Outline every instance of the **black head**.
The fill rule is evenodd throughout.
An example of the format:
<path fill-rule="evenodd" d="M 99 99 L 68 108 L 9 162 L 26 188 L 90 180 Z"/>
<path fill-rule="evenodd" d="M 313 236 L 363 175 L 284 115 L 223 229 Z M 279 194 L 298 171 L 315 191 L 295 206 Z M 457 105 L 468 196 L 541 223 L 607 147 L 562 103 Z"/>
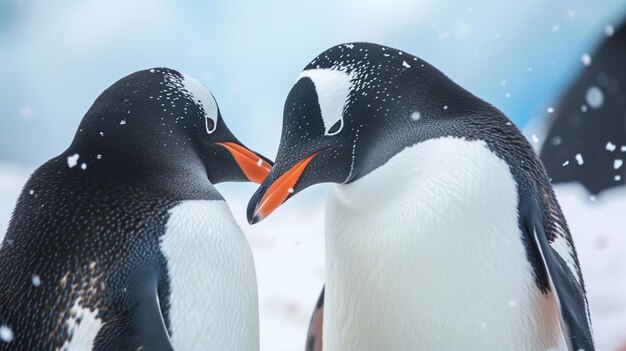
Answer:
<path fill-rule="evenodd" d="M 470 111 L 493 109 L 489 105 L 458 86 L 438 70 L 419 58 L 396 49 L 369 43 L 351 43 L 336 46 L 322 53 L 306 66 L 288 96 L 284 107 L 282 136 L 274 168 L 252 198 L 248 207 L 248 219 L 253 224 L 268 215 L 289 197 L 308 186 L 322 182 L 349 183 L 357 180 L 380 166 L 404 148 L 434 137 L 447 135 L 466 128 L 459 121 Z"/>
<path fill-rule="evenodd" d="M 202 84 L 193 78 L 168 68 L 155 68 L 137 72 L 123 78 L 104 91 L 96 100 L 83 119 L 73 142 L 63 156 L 68 157 L 68 165 L 73 168 L 73 164 L 86 170 L 104 169 L 110 172 L 112 168 L 122 172 L 124 177 L 142 181 L 151 177 L 173 180 L 177 177 L 191 174 L 206 177 L 212 184 L 228 181 L 250 181 L 261 183 L 271 168 L 271 161 L 243 146 L 226 126 L 214 97 Z"/>

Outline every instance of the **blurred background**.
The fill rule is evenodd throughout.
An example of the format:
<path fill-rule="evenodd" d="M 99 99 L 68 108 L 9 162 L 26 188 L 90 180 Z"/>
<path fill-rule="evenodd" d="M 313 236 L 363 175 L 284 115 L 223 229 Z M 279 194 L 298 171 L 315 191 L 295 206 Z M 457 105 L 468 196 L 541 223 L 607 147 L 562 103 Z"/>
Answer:
<path fill-rule="evenodd" d="M 470 1 L 398 0 L 300 1 L 242 2 L 189 1 L 184 4 L 161 0 L 109 1 L 69 0 L 61 2 L 0 0 L 0 238 L 4 232 L 20 188 L 34 168 L 63 151 L 69 144 L 81 118 L 100 92 L 118 79 L 137 70 L 155 66 L 167 66 L 195 76 L 212 91 L 232 132 L 250 147 L 273 159 L 280 137 L 283 101 L 302 68 L 325 48 L 347 41 L 370 41 L 396 47 L 428 61 L 471 92 L 495 105 L 526 131 L 530 140 L 540 149 L 546 135 L 560 136 L 549 130 L 557 116 L 568 117 L 561 100 L 586 70 L 595 65 L 594 54 L 603 41 L 612 39 L 626 14 L 626 0 L 509 2 L 480 0 Z M 245 223 L 245 204 L 255 188 L 253 184 L 219 185 L 249 238 L 255 255 L 259 280 L 262 350 L 298 350 L 304 347 L 306 326 L 324 278 L 323 209 L 325 186 L 316 186 L 290 201 L 271 217 L 252 228 Z M 598 191 L 565 176 L 566 184 L 557 186 L 557 193 L 571 226 L 588 287 L 598 350 L 626 350 L 626 193 L 621 180 Z M 626 130 L 626 109 L 616 112 L 617 125 Z M 587 103 L 586 96 L 572 95 L 576 108 Z M 553 162 L 575 161 L 569 154 Z M 607 140 L 620 152 L 620 140 Z M 619 67 L 626 72 L 626 58 Z M 597 113 L 609 113 L 596 106 Z M 590 102 L 599 102 L 596 93 Z"/>

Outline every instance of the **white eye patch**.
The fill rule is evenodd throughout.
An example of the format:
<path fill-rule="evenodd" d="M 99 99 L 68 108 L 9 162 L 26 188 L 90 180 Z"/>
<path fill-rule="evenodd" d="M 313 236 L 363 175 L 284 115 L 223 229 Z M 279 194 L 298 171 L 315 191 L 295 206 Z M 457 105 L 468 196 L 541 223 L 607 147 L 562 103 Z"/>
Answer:
<path fill-rule="evenodd" d="M 206 131 L 210 134 L 215 131 L 217 126 L 218 114 L 218 109 L 217 104 L 211 92 L 198 81 L 189 75 L 182 74 L 183 78 L 182 83 L 184 91 L 185 89 L 189 94 L 191 99 L 204 111 Z"/>
<path fill-rule="evenodd" d="M 339 69 L 312 69 L 303 71 L 298 79 L 305 77 L 311 79 L 315 87 L 325 130 L 325 135 L 329 136 L 337 134 L 342 130 L 344 125 L 343 114 L 345 108 L 349 100 L 350 94 L 353 87 L 353 74 L 344 71 Z"/>

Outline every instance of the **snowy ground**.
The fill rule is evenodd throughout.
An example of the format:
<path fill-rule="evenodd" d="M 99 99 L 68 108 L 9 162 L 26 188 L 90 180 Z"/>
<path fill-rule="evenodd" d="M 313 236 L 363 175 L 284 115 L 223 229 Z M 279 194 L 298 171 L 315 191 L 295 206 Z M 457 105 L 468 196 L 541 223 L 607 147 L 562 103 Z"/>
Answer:
<path fill-rule="evenodd" d="M 587 288 L 597 349 L 611 351 L 626 351 L 626 187 L 606 191 L 596 198 L 591 198 L 579 184 L 570 184 L 556 186 L 557 196 L 568 221 L 575 243 Z"/>
<path fill-rule="evenodd" d="M 323 197 L 318 195 L 299 197 L 292 199 L 270 217 L 255 226 L 248 226 L 245 220 L 245 207 L 249 196 L 254 189 L 253 185 L 228 185 L 219 187 L 225 195 L 237 219 L 248 236 L 255 256 L 258 276 L 261 320 L 261 350 L 285 351 L 303 350 L 306 330 L 312 309 L 323 283 L 324 271 L 323 219 Z M 626 229 L 626 188 L 610 191 L 592 200 L 578 185 L 557 186 L 557 194 L 573 233 L 587 286 L 598 351 L 626 351 Z M 0 236 L 4 235 L 5 229 L 16 198 L 30 170 L 0 164 Z"/>

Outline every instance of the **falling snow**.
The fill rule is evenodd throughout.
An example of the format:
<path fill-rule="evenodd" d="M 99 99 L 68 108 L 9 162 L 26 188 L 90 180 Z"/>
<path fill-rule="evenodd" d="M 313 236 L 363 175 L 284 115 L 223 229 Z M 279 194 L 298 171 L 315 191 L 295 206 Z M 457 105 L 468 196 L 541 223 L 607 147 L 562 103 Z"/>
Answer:
<path fill-rule="evenodd" d="M 600 108 L 602 105 L 604 101 L 604 96 L 601 89 L 596 86 L 592 86 L 587 90 L 586 95 L 586 101 L 589 106 L 595 109 Z"/>
<path fill-rule="evenodd" d="M 86 170 L 87 168 L 87 167 L 86 163 L 82 163 L 80 167 L 81 167 L 82 170 Z"/>
<path fill-rule="evenodd" d="M 552 113 L 554 112 L 554 108 L 553 107 L 549 107 L 547 110 L 547 112 L 551 114 Z"/>
<path fill-rule="evenodd" d="M 402 67 L 410 68 L 411 66 L 405 61 L 403 61 L 402 65 L 404 66 Z"/>
<path fill-rule="evenodd" d="M 41 284 L 41 277 L 35 274 L 33 275 L 32 276 L 32 283 L 35 287 L 39 287 Z"/>
<path fill-rule="evenodd" d="M 77 153 L 73 155 L 67 157 L 67 163 L 70 169 L 76 166 L 78 162 L 79 156 L 79 154 Z"/>
<path fill-rule="evenodd" d="M 536 134 L 532 134 L 532 139 L 533 143 L 538 143 L 539 141 L 539 139 Z"/>
<path fill-rule="evenodd" d="M 613 168 L 616 170 L 620 168 L 623 164 L 623 160 L 621 159 L 615 159 L 614 161 Z"/>
<path fill-rule="evenodd" d="M 614 27 L 612 25 L 608 25 L 604 27 L 604 32 L 606 36 L 612 36 L 614 33 Z"/>
<path fill-rule="evenodd" d="M 577 16 L 577 15 L 576 11 L 572 9 L 569 9 L 565 11 L 565 14 L 569 20 L 575 20 Z"/>
<path fill-rule="evenodd" d="M 420 112 L 416 111 L 412 113 L 411 116 L 410 116 L 413 121 L 416 121 L 420 119 L 421 117 L 421 116 Z"/>
<path fill-rule="evenodd" d="M 582 61 L 583 65 L 588 66 L 590 65 L 592 60 L 590 55 L 588 53 L 584 53 L 581 57 L 581 63 Z"/>
<path fill-rule="evenodd" d="M 3 326 L 0 326 L 0 340 L 1 340 L 6 343 L 8 343 L 12 341 L 14 337 L 12 329 L 5 325 L 1 325 Z"/>
<path fill-rule="evenodd" d="M 616 150 L 616 145 L 610 142 L 607 142 L 606 147 L 605 145 L 606 150 L 611 151 L 611 152 Z"/>
<path fill-rule="evenodd" d="M 583 165 L 584 163 L 584 161 L 582 155 L 579 153 L 575 155 L 575 158 L 578 164 L 579 165 Z"/>

